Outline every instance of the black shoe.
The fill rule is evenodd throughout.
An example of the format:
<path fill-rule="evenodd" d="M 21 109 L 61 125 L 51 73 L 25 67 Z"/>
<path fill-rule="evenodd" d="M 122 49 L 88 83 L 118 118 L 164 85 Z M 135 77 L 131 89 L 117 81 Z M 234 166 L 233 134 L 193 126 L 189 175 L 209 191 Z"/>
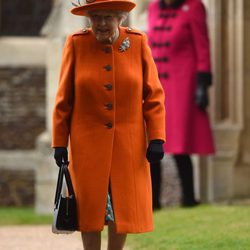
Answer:
<path fill-rule="evenodd" d="M 154 212 L 157 211 L 161 210 L 161 205 L 155 205 L 154 207 L 153 205 L 153 210 Z"/>
<path fill-rule="evenodd" d="M 181 206 L 184 207 L 194 207 L 200 205 L 201 203 L 195 200 L 191 201 L 186 201 L 182 202 Z"/>

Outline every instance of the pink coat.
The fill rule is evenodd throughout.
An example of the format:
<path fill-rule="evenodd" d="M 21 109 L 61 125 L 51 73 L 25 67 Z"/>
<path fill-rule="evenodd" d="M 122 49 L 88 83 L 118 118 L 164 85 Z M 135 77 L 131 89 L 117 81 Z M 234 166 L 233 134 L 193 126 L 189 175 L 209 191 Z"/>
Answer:
<path fill-rule="evenodd" d="M 214 153 L 214 147 L 213 140 L 207 113 L 200 111 L 195 102 L 194 93 L 195 95 L 197 73 L 211 73 L 209 43 L 206 21 L 206 15 L 204 6 L 200 0 L 185 0 L 175 8 L 174 7 L 161 9 L 159 0 L 156 0 L 149 5 L 149 15 L 148 30 L 149 42 L 158 70 L 161 82 L 165 91 L 166 125 L 166 135 L 165 152 L 176 154 L 190 154 L 194 153 L 201 154 L 210 154 Z"/>

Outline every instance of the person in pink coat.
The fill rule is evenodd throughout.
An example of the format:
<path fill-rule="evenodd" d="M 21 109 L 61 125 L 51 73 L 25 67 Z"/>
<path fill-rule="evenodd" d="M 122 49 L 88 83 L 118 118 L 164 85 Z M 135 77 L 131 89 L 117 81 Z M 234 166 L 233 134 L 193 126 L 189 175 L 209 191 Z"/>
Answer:
<path fill-rule="evenodd" d="M 148 11 L 148 30 L 149 44 L 158 69 L 159 77 L 165 91 L 166 125 L 166 142 L 164 146 L 165 152 L 173 155 L 177 165 L 178 171 L 182 186 L 182 206 L 193 206 L 198 204 L 194 196 L 193 173 L 193 168 L 190 156 L 192 154 L 207 155 L 214 153 L 214 145 L 207 112 L 206 110 L 208 103 L 208 88 L 212 83 L 208 33 L 206 21 L 206 13 L 205 8 L 201 0 L 155 0 L 149 4 Z M 154 208 L 160 208 L 160 204 L 159 200 L 161 176 L 160 163 L 151 164 L 151 168 L 153 191 L 153 204 Z"/>

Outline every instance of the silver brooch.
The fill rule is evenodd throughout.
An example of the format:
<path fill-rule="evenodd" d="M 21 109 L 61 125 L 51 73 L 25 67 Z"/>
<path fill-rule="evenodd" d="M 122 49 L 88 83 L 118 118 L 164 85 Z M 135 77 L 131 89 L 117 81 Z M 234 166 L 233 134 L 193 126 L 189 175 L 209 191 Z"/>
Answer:
<path fill-rule="evenodd" d="M 119 48 L 120 53 L 121 52 L 124 52 L 128 49 L 130 48 L 130 40 L 128 36 L 127 38 L 125 38 Z"/>

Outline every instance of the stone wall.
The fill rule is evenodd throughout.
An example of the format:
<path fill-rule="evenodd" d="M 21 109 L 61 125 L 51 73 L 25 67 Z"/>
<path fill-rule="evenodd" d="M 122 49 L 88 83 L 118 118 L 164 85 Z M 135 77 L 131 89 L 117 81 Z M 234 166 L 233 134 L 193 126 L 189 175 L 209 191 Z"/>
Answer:
<path fill-rule="evenodd" d="M 161 199 L 160 199 L 162 207 L 172 206 L 176 206 L 180 205 L 181 197 L 181 187 L 176 165 L 174 160 L 173 159 L 170 155 L 165 155 L 161 165 L 162 171 L 162 178 L 161 195 Z"/>
<path fill-rule="evenodd" d="M 52 0 L 42 0 L 44 1 L 30 0 L 23 1 L 17 0 L 6 1 L 2 0 L 4 1 L 0 1 L 0 35 L 9 36 L 35 36 L 39 35 L 39 33 L 42 27 L 50 12 L 52 5 Z"/>
<path fill-rule="evenodd" d="M 237 164 L 235 170 L 235 180 L 234 184 L 235 190 L 235 197 L 238 199 L 244 198 L 249 199 L 250 195 L 250 181 L 249 183 L 250 175 L 250 108 L 249 110 L 250 104 L 250 45 L 250 35 L 249 31 L 250 27 L 250 1 L 244 1 L 244 52 L 245 56 L 244 61 L 244 95 L 242 96 L 244 100 L 244 128 L 242 133 L 240 137 L 240 146 L 239 155 L 237 160 Z"/>
<path fill-rule="evenodd" d="M 0 150 L 27 149 L 31 149 L 35 147 L 35 140 L 38 135 L 45 130 L 45 68 L 31 68 L 2 67 L 0 70 L 0 124 Z"/>
<path fill-rule="evenodd" d="M 34 171 L 30 170 L 18 170 L 0 169 L 0 177 L 1 175 L 0 182 L 0 205 L 3 206 L 22 206 L 33 205 L 34 203 Z"/>
<path fill-rule="evenodd" d="M 18 67 L 2 66 L 0 69 L 0 150 L 1 154 L 0 171 L 0 206 L 13 206 L 34 205 L 35 187 L 35 166 L 33 157 L 30 156 L 30 151 L 35 150 L 35 144 L 37 136 L 45 130 L 45 68 L 28 66 Z M 14 152 L 19 153 L 17 159 Z M 29 165 L 32 164 L 32 170 Z M 32 162 L 29 162 L 30 157 Z M 25 162 L 28 163 L 25 167 Z"/>

